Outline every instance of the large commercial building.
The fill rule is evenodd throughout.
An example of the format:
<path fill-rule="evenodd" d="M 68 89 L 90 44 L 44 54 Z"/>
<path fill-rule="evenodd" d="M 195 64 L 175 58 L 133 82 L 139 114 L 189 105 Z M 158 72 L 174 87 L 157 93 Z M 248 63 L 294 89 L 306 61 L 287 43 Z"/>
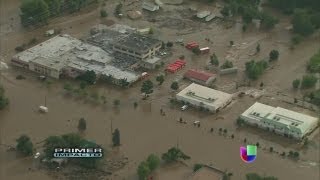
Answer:
<path fill-rule="evenodd" d="M 47 76 L 59 79 L 62 74 L 73 77 L 75 77 L 86 71 L 94 71 L 98 77 L 103 74 L 106 75 L 110 75 L 114 78 L 115 82 L 125 79 L 130 83 L 132 83 L 138 80 L 140 76 L 133 72 L 116 67 L 111 64 L 113 59 L 109 53 L 98 47 L 83 42 L 68 35 L 58 35 L 23 52 L 16 54 L 12 59 L 13 64 Z"/>
<path fill-rule="evenodd" d="M 203 86 L 193 83 L 187 87 L 180 92 L 176 95 L 177 100 L 178 100 L 196 107 L 201 107 L 208 110 L 212 112 L 218 112 L 218 111 L 226 106 L 231 103 L 232 99 L 232 95 L 219 91 Z"/>
<path fill-rule="evenodd" d="M 113 44 L 113 50 L 117 53 L 119 53 L 128 57 L 133 58 L 137 60 L 146 60 L 154 57 L 160 49 L 163 43 L 159 40 L 144 36 L 143 36 L 139 34 L 133 33 L 121 39 Z"/>
<path fill-rule="evenodd" d="M 253 105 L 243 113 L 241 114 L 240 118 L 244 120 L 247 123 L 273 132 L 279 134 L 289 137 L 292 137 L 296 139 L 301 139 L 306 136 L 310 133 L 317 127 L 318 123 L 318 118 L 299 113 L 292 111 L 279 107 L 274 107 L 263 104 L 257 102 Z"/>

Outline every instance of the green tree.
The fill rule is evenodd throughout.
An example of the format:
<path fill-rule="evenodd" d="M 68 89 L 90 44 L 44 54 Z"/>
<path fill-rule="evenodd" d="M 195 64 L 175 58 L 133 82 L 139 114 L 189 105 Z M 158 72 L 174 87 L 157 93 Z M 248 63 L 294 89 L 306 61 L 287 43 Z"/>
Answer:
<path fill-rule="evenodd" d="M 150 170 L 147 162 L 144 161 L 140 163 L 138 167 L 137 171 L 139 178 L 139 180 L 146 180 L 149 175 L 151 172 L 151 170 Z"/>
<path fill-rule="evenodd" d="M 124 79 L 120 79 L 119 84 L 121 87 L 128 87 L 130 83 L 128 82 L 126 78 L 122 78 Z"/>
<path fill-rule="evenodd" d="M 112 135 L 112 138 L 113 146 L 120 146 L 120 133 L 119 129 L 115 129 L 115 130 Z"/>
<path fill-rule="evenodd" d="M 166 44 L 166 46 L 170 48 L 173 47 L 173 42 L 168 41 Z"/>
<path fill-rule="evenodd" d="M 114 81 L 113 83 L 114 79 L 112 75 L 104 75 L 104 74 L 100 76 L 100 81 L 110 84 L 114 83 Z"/>
<path fill-rule="evenodd" d="M 261 49 L 260 48 L 260 44 L 258 43 L 256 47 L 256 53 L 259 53 Z"/>
<path fill-rule="evenodd" d="M 245 70 L 247 75 L 249 79 L 255 80 L 258 79 L 259 76 L 262 75 L 263 71 L 267 68 L 267 62 L 265 61 L 260 61 L 256 62 L 253 60 L 250 61 L 245 64 L 246 68 L 246 70 Z"/>
<path fill-rule="evenodd" d="M 231 47 L 232 46 L 234 45 L 234 41 L 230 41 L 229 43 Z"/>
<path fill-rule="evenodd" d="M 47 5 L 48 5 L 48 9 L 50 13 L 50 16 L 55 16 L 60 14 L 61 13 L 62 1 L 63 0 L 44 0 Z"/>
<path fill-rule="evenodd" d="M 160 74 L 162 75 L 159 75 L 156 77 L 156 81 L 159 82 L 159 86 L 160 84 L 161 86 L 164 81 L 164 75 Z"/>
<path fill-rule="evenodd" d="M 70 83 L 66 83 L 64 86 L 64 90 L 68 92 L 69 93 L 71 93 L 73 90 L 73 88 L 71 84 Z"/>
<path fill-rule="evenodd" d="M 307 11 L 306 10 L 298 9 L 299 10 L 295 10 L 294 15 L 292 20 L 293 30 L 296 33 L 300 34 L 304 36 L 307 36 L 313 33 L 315 29 L 313 25 L 312 26 L 311 18 Z"/>
<path fill-rule="evenodd" d="M 231 67 L 233 67 L 233 63 L 232 62 L 227 60 L 228 61 L 226 61 L 221 65 L 221 69 L 233 68 Z"/>
<path fill-rule="evenodd" d="M 269 60 L 272 61 L 277 60 L 279 56 L 279 52 L 276 50 L 272 50 L 269 54 Z"/>
<path fill-rule="evenodd" d="M 100 12 L 100 16 L 103 17 L 107 17 L 108 15 L 107 11 L 105 9 L 101 9 Z"/>
<path fill-rule="evenodd" d="M 179 149 L 175 147 L 171 148 L 167 151 L 168 152 L 162 154 L 162 159 L 166 162 L 168 163 L 177 161 L 177 160 L 181 159 L 186 160 L 191 158 L 185 154 Z"/>
<path fill-rule="evenodd" d="M 43 148 L 44 146 L 44 151 L 45 157 L 49 159 L 53 158 L 54 148 L 61 147 L 67 147 L 66 144 L 65 140 L 60 136 L 49 136 L 49 137 L 45 139 L 44 145 Z"/>
<path fill-rule="evenodd" d="M 263 12 L 260 14 L 261 18 L 261 26 L 266 29 L 270 29 L 274 28 L 274 27 L 279 21 L 278 19 L 265 12 Z"/>
<path fill-rule="evenodd" d="M 301 88 L 310 88 L 314 87 L 318 79 L 313 75 L 311 74 L 312 75 L 307 75 L 303 76 L 301 84 Z"/>
<path fill-rule="evenodd" d="M 45 2 L 44 0 L 23 0 L 21 6 L 20 5 L 21 14 L 20 14 L 22 26 L 26 26 L 38 24 L 40 23 L 41 24 L 47 23 L 47 21 L 49 17 L 50 14 L 48 6 Z"/>
<path fill-rule="evenodd" d="M 201 51 L 199 47 L 196 47 L 192 49 L 192 52 L 197 55 L 198 55 L 202 52 Z"/>
<path fill-rule="evenodd" d="M 116 99 L 113 101 L 113 105 L 116 107 L 118 107 L 120 104 L 120 100 L 118 99 Z"/>
<path fill-rule="evenodd" d="M 17 151 L 26 156 L 32 155 L 33 151 L 33 143 L 32 143 L 30 138 L 26 135 L 22 135 L 16 140 L 17 144 L 16 147 Z"/>
<path fill-rule="evenodd" d="M 78 123 L 78 130 L 82 132 L 86 130 L 87 125 L 86 124 L 86 120 L 84 118 L 80 118 L 79 122 Z"/>
<path fill-rule="evenodd" d="M 156 169 L 160 164 L 160 159 L 157 155 L 153 154 L 150 154 L 147 159 L 146 161 L 150 170 L 152 171 Z"/>
<path fill-rule="evenodd" d="M 115 9 L 115 13 L 114 13 L 116 17 L 119 17 L 120 14 L 122 14 L 122 6 L 124 6 L 120 3 L 118 4 L 117 5 Z"/>
<path fill-rule="evenodd" d="M 96 79 L 97 77 L 95 72 L 91 70 L 92 71 L 87 71 L 81 75 L 78 76 L 77 79 L 85 82 L 89 84 L 90 85 L 92 85 L 96 83 Z"/>
<path fill-rule="evenodd" d="M 203 164 L 195 164 L 193 168 L 193 172 L 195 172 L 202 168 L 203 166 Z"/>
<path fill-rule="evenodd" d="M 300 85 L 300 79 L 295 79 L 294 81 L 293 79 L 292 85 L 294 89 L 298 89 Z"/>
<path fill-rule="evenodd" d="M 134 108 L 137 108 L 138 104 L 139 103 L 135 102 L 133 104 Z"/>
<path fill-rule="evenodd" d="M 320 73 L 320 49 L 316 54 L 311 57 L 308 63 L 307 67 L 308 71 L 312 72 L 313 73 Z"/>
<path fill-rule="evenodd" d="M 141 92 L 146 94 L 147 95 L 153 93 L 153 82 L 149 80 L 145 80 L 147 81 L 144 81 L 141 88 Z"/>
<path fill-rule="evenodd" d="M 219 66 L 219 61 L 216 55 L 214 54 L 210 56 L 210 63 L 215 66 Z"/>
<path fill-rule="evenodd" d="M 230 8 L 228 6 L 224 6 L 223 9 L 221 9 L 220 13 L 225 17 L 231 16 L 230 15 Z"/>
<path fill-rule="evenodd" d="M 246 180 L 278 180 L 278 178 L 272 176 L 268 176 L 262 177 L 259 175 L 255 173 L 250 173 L 246 174 Z"/>
<path fill-rule="evenodd" d="M 179 89 L 179 85 L 178 82 L 174 81 L 171 85 L 172 86 L 170 86 L 172 90 L 178 90 Z"/>

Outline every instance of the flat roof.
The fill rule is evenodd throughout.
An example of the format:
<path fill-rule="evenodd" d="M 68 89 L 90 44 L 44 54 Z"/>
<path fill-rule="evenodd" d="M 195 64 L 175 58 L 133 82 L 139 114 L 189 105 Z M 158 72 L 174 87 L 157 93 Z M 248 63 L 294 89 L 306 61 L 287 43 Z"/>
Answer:
<path fill-rule="evenodd" d="M 114 44 L 116 46 L 125 47 L 128 49 L 130 49 L 137 52 L 144 52 L 148 50 L 153 48 L 155 46 L 161 44 L 161 41 L 156 39 L 155 39 L 145 36 L 135 33 L 133 33 L 129 35 L 125 37 L 124 37 Z"/>
<path fill-rule="evenodd" d="M 162 59 L 158 57 L 152 57 L 154 58 L 149 58 L 145 60 L 142 61 L 152 64 L 154 64 L 160 61 Z"/>
<path fill-rule="evenodd" d="M 48 58 L 61 56 L 63 54 L 69 51 L 77 46 L 79 46 L 83 43 L 81 41 L 68 35 L 58 35 L 33 47 L 28 49 L 13 56 L 13 58 L 16 58 L 27 63 L 31 60 L 38 58 L 38 57 L 42 57 L 43 59 Z"/>
<path fill-rule="evenodd" d="M 188 99 L 211 106 L 220 106 L 228 101 L 232 98 L 232 95 L 221 91 L 216 90 L 203 86 L 199 85 L 195 83 L 193 83 L 178 93 L 177 96 L 180 96 L 185 98 L 183 99 Z"/>
<path fill-rule="evenodd" d="M 298 130 L 303 134 L 307 134 L 310 129 L 310 128 L 315 126 L 318 122 L 318 118 L 307 115 L 286 109 L 279 107 L 274 107 L 270 106 L 257 102 L 254 104 L 241 115 L 247 117 L 248 117 L 254 120 L 259 121 L 267 121 L 272 122 L 274 123 L 292 130 Z"/>

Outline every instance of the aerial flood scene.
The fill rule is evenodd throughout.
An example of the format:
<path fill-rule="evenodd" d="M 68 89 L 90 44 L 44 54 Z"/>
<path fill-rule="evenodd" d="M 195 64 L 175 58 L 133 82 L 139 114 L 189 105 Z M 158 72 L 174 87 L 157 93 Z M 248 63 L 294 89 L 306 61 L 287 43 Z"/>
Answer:
<path fill-rule="evenodd" d="M 0 180 L 214 180 L 320 180 L 320 174 L 320 0 L 98 0 L 0 0 Z"/>

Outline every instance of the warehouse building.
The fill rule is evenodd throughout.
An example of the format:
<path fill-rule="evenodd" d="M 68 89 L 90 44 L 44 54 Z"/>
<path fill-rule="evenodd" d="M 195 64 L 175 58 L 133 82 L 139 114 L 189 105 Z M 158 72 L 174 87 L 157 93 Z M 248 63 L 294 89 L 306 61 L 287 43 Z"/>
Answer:
<path fill-rule="evenodd" d="M 153 58 L 160 49 L 163 43 L 159 40 L 144 36 L 141 35 L 136 33 L 134 33 L 125 37 L 118 41 L 113 44 L 113 50 L 117 53 L 119 53 L 131 58 L 133 58 L 139 60 L 146 60 L 150 58 Z"/>
<path fill-rule="evenodd" d="M 195 69 L 190 69 L 184 74 L 184 78 L 186 78 L 192 81 L 205 86 L 210 86 L 216 79 L 216 75 L 214 74 L 202 71 L 194 70 Z"/>
<path fill-rule="evenodd" d="M 61 75 L 64 75 L 72 77 L 76 77 L 87 71 L 94 71 L 98 77 L 103 74 L 106 75 L 111 75 L 114 79 L 115 83 L 125 78 L 130 84 L 138 80 L 140 75 L 133 72 L 121 69 L 112 65 L 112 61 L 113 57 L 108 53 L 99 47 L 94 46 L 90 44 L 84 43 L 81 41 L 68 35 L 59 35 L 16 55 L 12 59 L 12 64 L 23 67 L 40 74 L 59 79 Z"/>
<path fill-rule="evenodd" d="M 176 95 L 177 100 L 181 101 L 187 104 L 189 104 L 195 107 L 202 108 L 203 108 L 210 111 L 211 112 L 217 112 L 232 102 L 232 95 L 219 91 L 203 86 L 193 83 L 187 87 L 180 92 Z"/>
<path fill-rule="evenodd" d="M 274 107 L 270 106 L 257 102 L 253 105 L 242 114 L 241 113 L 240 118 L 250 125 L 254 125 L 261 128 L 271 131 L 275 133 L 283 135 L 287 137 L 291 137 L 297 139 L 302 139 L 313 131 L 317 127 L 319 119 L 317 118 L 292 111 L 279 107 Z"/>

